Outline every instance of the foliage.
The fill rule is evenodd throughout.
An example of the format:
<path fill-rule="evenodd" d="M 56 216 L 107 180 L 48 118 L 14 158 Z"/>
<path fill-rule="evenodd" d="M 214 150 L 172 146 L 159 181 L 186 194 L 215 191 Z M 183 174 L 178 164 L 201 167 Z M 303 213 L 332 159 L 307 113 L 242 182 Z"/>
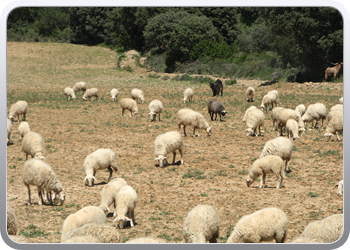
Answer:
<path fill-rule="evenodd" d="M 145 28 L 144 35 L 147 48 L 158 47 L 162 49 L 166 52 L 166 65 L 171 72 L 171 68 L 175 63 L 175 61 L 183 62 L 190 59 L 190 53 L 194 45 L 205 39 L 210 40 L 216 40 L 218 36 L 218 33 L 210 20 L 206 17 L 193 15 L 186 12 L 181 11 L 179 12 L 167 12 L 156 16 L 150 20 Z"/>
<path fill-rule="evenodd" d="M 208 57 L 213 59 L 217 58 L 226 59 L 232 58 L 234 54 L 238 52 L 238 48 L 234 45 L 229 45 L 225 42 L 223 43 L 219 43 L 215 41 L 211 40 L 203 40 L 196 44 L 195 44 L 190 53 L 190 61 L 194 61 L 200 58 L 206 58 Z"/>
<path fill-rule="evenodd" d="M 43 231 L 37 228 L 35 225 L 31 224 L 23 230 L 19 232 L 19 235 L 22 235 L 29 238 L 30 237 L 45 237 L 49 235 L 50 235 L 50 233 L 46 233 Z"/>

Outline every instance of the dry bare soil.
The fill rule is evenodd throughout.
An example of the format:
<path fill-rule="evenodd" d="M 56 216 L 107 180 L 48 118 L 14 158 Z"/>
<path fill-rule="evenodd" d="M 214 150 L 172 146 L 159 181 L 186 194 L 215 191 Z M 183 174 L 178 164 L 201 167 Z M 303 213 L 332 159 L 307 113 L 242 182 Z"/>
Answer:
<path fill-rule="evenodd" d="M 268 174 L 267 181 L 268 188 L 259 189 L 256 181 L 251 189 L 247 187 L 245 180 L 253 162 L 258 158 L 265 143 L 278 135 L 273 131 L 270 111 L 265 111 L 265 121 L 262 137 L 246 137 L 245 126 L 242 122 L 243 113 L 251 105 L 260 106 L 262 96 L 271 90 L 277 89 L 280 94 L 280 106 L 294 108 L 301 103 L 307 105 L 321 101 L 328 109 L 336 104 L 343 93 L 343 83 L 289 83 L 281 82 L 266 86 L 258 87 L 265 80 L 237 80 L 237 84 L 224 87 L 224 95 L 215 97 L 222 102 L 229 113 L 224 121 L 211 121 L 206 107 L 208 101 L 212 99 L 212 92 L 207 84 L 195 84 L 189 81 L 177 81 L 173 79 L 163 80 L 163 73 L 158 79 L 155 73 L 133 65 L 134 72 L 130 72 L 116 67 L 117 55 L 108 49 L 67 44 L 8 42 L 7 109 L 19 99 L 30 102 L 27 117 L 31 130 L 41 134 L 45 141 L 45 161 L 51 165 L 65 189 L 66 200 L 63 206 L 38 206 L 36 188 L 32 187 L 33 206 L 27 205 L 28 197 L 22 178 L 22 172 L 25 156 L 21 148 L 21 138 L 17 131 L 20 122 L 14 122 L 11 139 L 13 144 L 7 146 L 7 201 L 16 212 L 20 232 L 32 224 L 46 236 L 31 238 L 32 243 L 60 243 L 62 225 L 67 216 L 86 206 L 100 204 L 100 192 L 108 179 L 108 172 L 100 171 L 96 173 L 97 183 L 93 188 L 84 185 L 83 163 L 86 156 L 99 148 L 111 148 L 117 153 L 119 169 L 112 177 L 123 177 L 138 193 L 138 203 L 135 211 L 136 227 L 120 230 L 124 242 L 129 239 L 146 236 L 161 237 L 173 243 L 185 243 L 182 234 L 182 224 L 188 212 L 198 204 L 202 203 L 214 206 L 219 212 L 221 217 L 220 238 L 218 242 L 225 242 L 238 220 L 243 216 L 270 206 L 280 207 L 287 214 L 290 223 L 287 242 L 294 241 L 310 222 L 343 212 L 343 198 L 336 195 L 335 183 L 343 179 L 343 143 L 333 139 L 327 142 L 323 136 L 328 122 L 325 120 L 324 128 L 310 129 L 310 124 L 301 139 L 293 142 L 294 146 L 290 167 L 291 171 L 285 180 L 281 189 L 276 189 L 276 177 Z M 204 130 L 199 131 L 200 137 L 183 137 L 185 147 L 184 165 L 175 164 L 160 168 L 156 166 L 153 147 L 156 136 L 169 131 L 178 130 L 175 113 L 182 108 L 189 108 L 201 112 L 212 127 L 212 136 L 207 136 Z M 79 81 L 85 81 L 89 87 L 98 87 L 101 98 L 96 101 L 83 101 L 79 92 L 76 100 L 67 102 L 62 89 Z M 135 117 L 122 116 L 118 100 L 129 96 L 132 88 L 141 88 L 145 95 L 145 103 L 138 105 L 140 114 Z M 162 101 L 165 109 L 161 116 L 161 121 L 150 122 L 148 118 L 148 104 L 155 99 Z M 194 87 L 194 101 L 187 104 L 182 102 L 185 87 Z M 254 86 L 256 90 L 255 103 L 246 103 L 245 93 L 247 86 Z M 119 94 L 117 102 L 111 102 L 109 93 L 112 88 L 118 88 Z M 192 128 L 188 127 L 188 135 L 192 135 Z M 112 223 L 113 218 L 108 216 L 108 223 Z"/>

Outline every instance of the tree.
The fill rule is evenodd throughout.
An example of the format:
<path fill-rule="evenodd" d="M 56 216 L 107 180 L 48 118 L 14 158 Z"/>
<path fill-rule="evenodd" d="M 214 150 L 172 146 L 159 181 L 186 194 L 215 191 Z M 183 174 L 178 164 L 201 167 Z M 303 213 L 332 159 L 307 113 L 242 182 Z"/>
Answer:
<path fill-rule="evenodd" d="M 149 20 L 144 32 L 145 41 L 148 48 L 158 47 L 163 49 L 167 54 L 167 65 L 171 67 L 176 61 L 183 62 L 190 59 L 190 53 L 194 45 L 204 40 L 211 40 L 215 41 L 220 39 L 220 35 L 210 20 L 206 17 L 193 15 L 183 11 L 178 12 L 167 12 L 163 14 L 160 14 Z"/>

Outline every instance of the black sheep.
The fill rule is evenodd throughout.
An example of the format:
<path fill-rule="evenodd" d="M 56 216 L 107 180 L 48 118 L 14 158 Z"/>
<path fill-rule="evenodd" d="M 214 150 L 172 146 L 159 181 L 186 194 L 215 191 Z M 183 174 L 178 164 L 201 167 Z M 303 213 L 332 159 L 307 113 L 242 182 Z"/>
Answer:
<path fill-rule="evenodd" d="M 210 100 L 208 104 L 208 112 L 210 115 L 212 122 L 213 120 L 214 112 L 215 114 L 215 121 L 217 118 L 217 114 L 221 115 L 220 116 L 220 121 L 222 121 L 221 117 L 222 115 L 225 119 L 225 116 L 227 113 L 222 103 L 216 100 Z"/>
<path fill-rule="evenodd" d="M 215 95 L 219 95 L 220 91 L 221 92 L 221 96 L 223 96 L 223 85 L 221 80 L 219 79 L 217 79 L 215 83 L 210 82 L 210 84 L 209 85 L 213 92 L 213 98 Z"/>

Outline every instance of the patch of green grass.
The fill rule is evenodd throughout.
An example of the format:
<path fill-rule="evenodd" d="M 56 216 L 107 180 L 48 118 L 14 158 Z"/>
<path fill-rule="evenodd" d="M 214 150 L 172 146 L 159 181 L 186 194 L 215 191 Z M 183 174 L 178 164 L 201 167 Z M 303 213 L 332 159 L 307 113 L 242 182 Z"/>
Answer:
<path fill-rule="evenodd" d="M 248 173 L 246 170 L 241 170 L 243 171 L 240 171 L 236 174 L 245 175 Z"/>
<path fill-rule="evenodd" d="M 200 196 L 204 197 L 208 197 L 209 195 L 205 193 L 201 193 Z"/>
<path fill-rule="evenodd" d="M 159 235 L 156 237 L 166 239 L 167 241 L 171 241 L 170 235 L 169 237 L 167 234 L 161 234 L 163 235 Z"/>
<path fill-rule="evenodd" d="M 317 150 L 318 155 L 320 156 L 335 155 L 339 155 L 339 150 L 329 150 L 322 152 L 319 150 Z"/>
<path fill-rule="evenodd" d="M 28 224 L 30 225 L 23 230 L 19 232 L 19 235 L 22 235 L 28 238 L 30 237 L 34 238 L 35 237 L 45 237 L 51 234 L 49 233 L 44 233 L 46 232 L 39 229 L 33 224 Z"/>
<path fill-rule="evenodd" d="M 201 171 L 194 169 L 189 169 L 191 170 L 187 170 L 189 171 L 183 175 L 182 178 L 203 179 L 206 177 L 201 175 L 205 173 L 202 171 Z"/>
<path fill-rule="evenodd" d="M 153 217 L 153 216 L 148 219 L 152 222 L 160 220 L 162 220 L 162 218 L 158 217 Z"/>
<path fill-rule="evenodd" d="M 310 193 L 309 191 L 308 196 L 313 197 L 318 197 L 319 195 L 315 193 L 311 192 Z"/>

